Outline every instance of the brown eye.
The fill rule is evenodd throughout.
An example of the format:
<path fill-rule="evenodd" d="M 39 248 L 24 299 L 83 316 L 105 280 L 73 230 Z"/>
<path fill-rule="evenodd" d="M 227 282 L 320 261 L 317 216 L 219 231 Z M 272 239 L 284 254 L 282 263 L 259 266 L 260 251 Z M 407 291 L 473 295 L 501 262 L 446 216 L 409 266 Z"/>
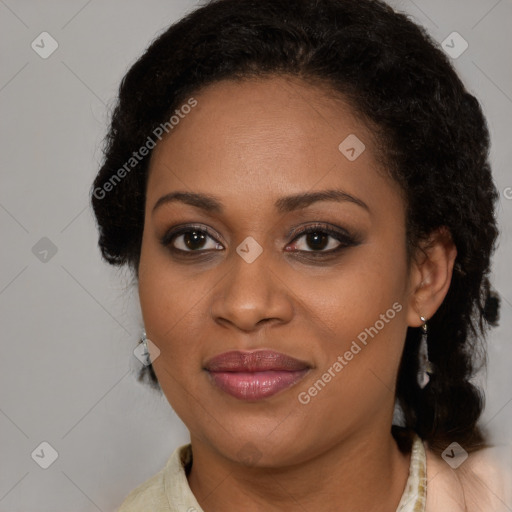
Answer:
<path fill-rule="evenodd" d="M 310 232 L 298 238 L 304 238 L 304 245 L 310 248 L 315 251 L 323 250 L 327 248 L 332 249 L 338 247 L 334 240 L 334 247 L 332 247 L 333 243 L 332 244 L 333 240 L 329 241 L 329 239 L 333 237 L 325 233 L 318 231 Z M 337 243 L 340 244 L 340 242 Z"/>
<path fill-rule="evenodd" d="M 168 247 L 172 250 L 184 252 L 198 252 L 210 250 L 220 250 L 224 248 L 220 245 L 207 230 L 191 226 L 186 226 L 179 229 L 168 232 L 161 241 L 164 246 Z"/>
<path fill-rule="evenodd" d="M 333 253 L 343 248 L 357 244 L 355 240 L 345 232 L 336 230 L 326 225 L 316 225 L 307 227 L 299 231 L 294 239 L 293 248 L 299 252 L 324 253 Z M 301 239 L 305 240 L 300 243 L 296 242 Z"/>

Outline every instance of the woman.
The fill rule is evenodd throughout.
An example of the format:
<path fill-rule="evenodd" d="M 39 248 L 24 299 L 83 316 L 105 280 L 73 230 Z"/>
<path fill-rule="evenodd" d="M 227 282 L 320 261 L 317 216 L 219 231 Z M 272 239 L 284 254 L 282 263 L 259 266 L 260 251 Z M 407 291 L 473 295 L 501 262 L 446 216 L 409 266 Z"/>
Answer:
<path fill-rule="evenodd" d="M 483 397 L 469 380 L 478 366 L 484 332 L 497 321 L 498 300 L 491 292 L 488 276 L 497 235 L 494 208 L 497 197 L 488 160 L 489 133 L 477 100 L 467 92 L 444 55 L 422 29 L 378 0 L 216 0 L 194 11 L 157 38 L 123 78 L 105 152 L 105 160 L 92 188 L 92 200 L 100 231 L 100 247 L 107 262 L 131 267 L 137 280 L 145 330 L 141 346 L 150 357 L 141 375 L 161 390 L 190 431 L 191 443 L 176 449 L 163 470 L 129 494 L 119 511 L 321 510 L 326 511 L 489 511 L 505 507 L 504 475 L 490 459 L 479 423 Z"/>

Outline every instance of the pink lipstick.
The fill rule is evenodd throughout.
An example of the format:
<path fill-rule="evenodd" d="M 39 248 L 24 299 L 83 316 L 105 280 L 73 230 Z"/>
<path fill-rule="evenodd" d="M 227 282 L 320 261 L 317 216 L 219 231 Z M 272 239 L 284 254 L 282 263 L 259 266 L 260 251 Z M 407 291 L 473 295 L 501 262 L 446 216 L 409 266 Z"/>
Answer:
<path fill-rule="evenodd" d="M 258 400 L 269 397 L 292 386 L 301 380 L 311 368 L 309 364 L 278 352 L 270 350 L 247 351 L 232 351 L 223 353 L 208 360 L 204 369 L 207 370 L 214 384 L 223 391 L 241 400 Z"/>

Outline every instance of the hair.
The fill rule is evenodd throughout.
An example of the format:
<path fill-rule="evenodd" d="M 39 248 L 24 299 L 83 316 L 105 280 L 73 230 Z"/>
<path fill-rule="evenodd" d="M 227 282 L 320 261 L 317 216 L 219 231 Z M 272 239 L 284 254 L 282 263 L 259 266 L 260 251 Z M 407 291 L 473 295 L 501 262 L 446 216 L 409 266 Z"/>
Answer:
<path fill-rule="evenodd" d="M 485 445 L 485 434 L 478 425 L 484 402 L 482 391 L 469 381 L 485 363 L 484 340 L 489 326 L 497 325 L 499 300 L 489 283 L 490 261 L 498 235 L 494 206 L 498 198 L 489 163 L 489 131 L 478 100 L 466 90 L 445 54 L 422 28 L 380 0 L 213 0 L 194 10 L 157 37 L 123 77 L 105 143 L 103 163 L 91 189 L 91 199 L 99 230 L 99 246 L 105 260 L 114 265 L 129 265 L 138 280 L 148 167 L 151 151 L 119 179 L 111 180 L 134 154 L 186 99 L 206 86 L 222 80 L 240 80 L 289 75 L 311 84 L 323 84 L 327 93 L 343 97 L 376 136 L 376 147 L 393 179 L 399 183 L 404 195 L 408 254 L 436 228 L 447 227 L 458 250 L 449 290 L 441 306 L 428 322 L 429 357 L 436 370 L 424 390 L 416 384 L 421 328 L 408 328 L 395 394 L 406 427 L 417 432 L 438 453 L 455 440 L 469 452 Z M 160 387 L 152 366 L 141 369 L 139 380 L 145 375 L 154 387 Z"/>

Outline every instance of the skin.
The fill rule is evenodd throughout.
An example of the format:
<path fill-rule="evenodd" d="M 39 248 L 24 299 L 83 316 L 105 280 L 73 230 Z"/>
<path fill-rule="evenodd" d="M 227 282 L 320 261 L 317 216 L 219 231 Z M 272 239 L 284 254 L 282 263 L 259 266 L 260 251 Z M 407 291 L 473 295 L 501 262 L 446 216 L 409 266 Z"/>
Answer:
<path fill-rule="evenodd" d="M 257 80 L 217 82 L 194 94 L 198 104 L 154 150 L 151 158 L 139 274 L 139 294 L 147 336 L 161 350 L 153 365 L 166 398 L 190 431 L 194 460 L 187 481 L 205 512 L 242 509 L 247 512 L 296 510 L 351 511 L 395 511 L 407 480 L 410 456 L 400 452 L 390 432 L 394 403 L 395 382 L 408 326 L 418 327 L 436 311 L 448 291 L 456 250 L 446 229 L 434 232 L 408 266 L 405 233 L 405 205 L 399 185 L 389 178 L 377 162 L 371 131 L 352 112 L 350 106 L 323 89 L 290 77 L 275 77 Z M 214 387 L 202 365 L 211 357 L 229 350 L 250 350 L 263 348 L 276 350 L 309 363 L 313 367 L 301 382 L 257 403 L 238 400 Z M 371 326 L 397 302 L 403 307 L 307 405 L 299 403 L 298 394 L 308 390 L 366 328 Z M 280 197 L 327 189 L 339 189 L 366 203 L 368 210 L 351 201 L 322 200 L 292 212 L 278 213 L 274 204 Z M 348 231 L 357 241 L 333 255 L 315 257 L 310 254 L 336 249 L 341 243 L 329 234 L 321 248 L 305 235 L 295 236 L 298 227 L 320 223 Z M 173 227 L 185 224 L 200 224 L 215 236 L 190 247 L 179 234 L 172 243 L 193 255 L 176 255 L 159 240 Z M 224 205 L 223 212 L 209 212 L 182 202 L 168 202 L 152 211 L 159 198 L 174 191 L 202 193 L 217 197 Z M 355 161 L 348 161 L 337 146 L 350 134 L 356 134 L 367 148 Z M 264 250 L 256 260 L 248 264 L 235 250 L 250 235 Z"/>

